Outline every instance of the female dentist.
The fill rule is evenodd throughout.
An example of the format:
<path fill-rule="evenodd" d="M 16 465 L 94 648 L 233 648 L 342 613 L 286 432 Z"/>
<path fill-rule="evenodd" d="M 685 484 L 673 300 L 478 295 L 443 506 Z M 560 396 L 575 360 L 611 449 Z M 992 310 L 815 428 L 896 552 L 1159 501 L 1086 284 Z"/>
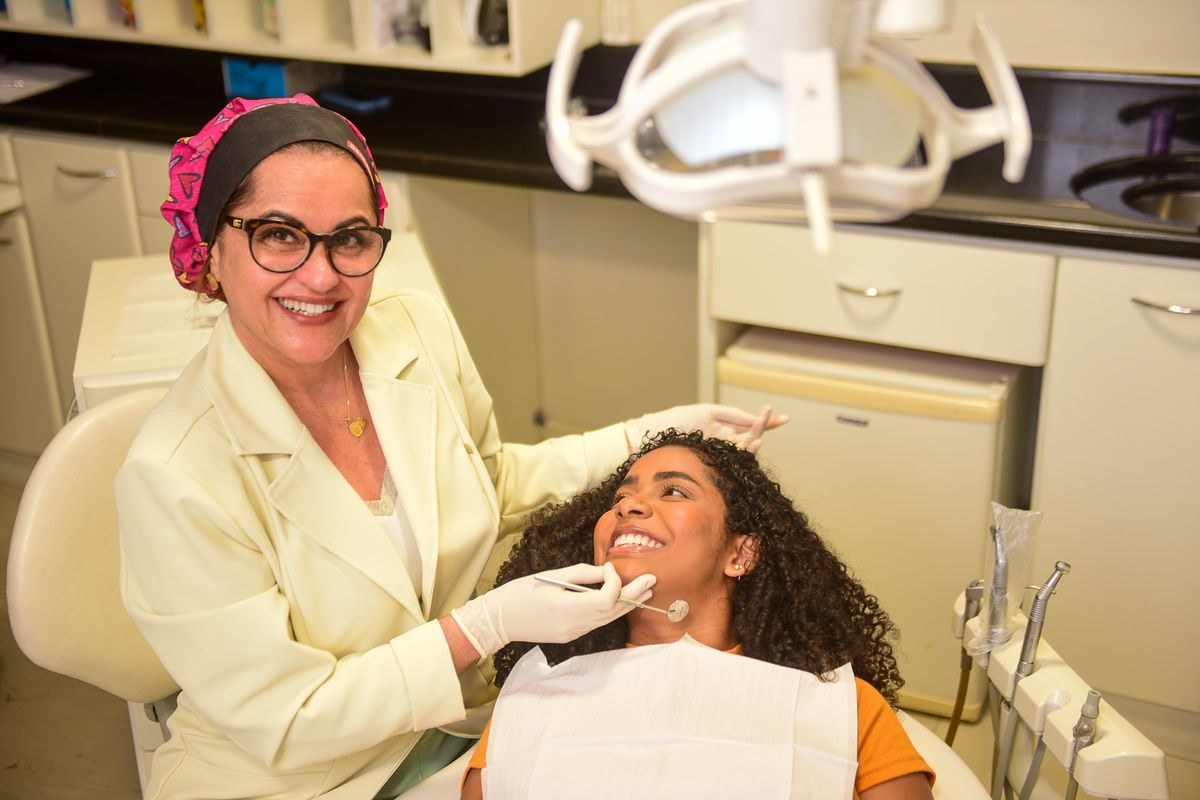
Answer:
<path fill-rule="evenodd" d="M 258 101 L 233 100 L 196 134 L 176 144 L 170 159 L 171 190 L 162 212 L 173 227 L 170 261 L 182 286 L 226 303 L 211 339 L 145 421 L 117 478 L 123 597 L 130 614 L 181 689 L 168 740 L 154 755 L 147 798 L 393 798 L 459 756 L 485 724 L 490 694 L 479 662 L 513 640 L 561 644 L 605 624 L 629 610 L 617 597 L 647 600 L 655 578 L 645 575 L 623 585 L 611 566 L 580 564 L 559 571 L 563 580 L 600 585 L 600 591 L 577 595 L 525 579 L 471 598 L 496 538 L 533 509 L 597 483 L 650 432 L 669 426 L 700 429 L 756 449 L 763 431 L 784 420 L 718 406 L 683 406 L 584 434 L 527 446 L 501 443 L 489 398 L 449 310 L 417 291 L 372 294 L 372 276 L 391 235 L 382 225 L 386 200 L 367 143 L 350 121 L 299 96 Z"/>

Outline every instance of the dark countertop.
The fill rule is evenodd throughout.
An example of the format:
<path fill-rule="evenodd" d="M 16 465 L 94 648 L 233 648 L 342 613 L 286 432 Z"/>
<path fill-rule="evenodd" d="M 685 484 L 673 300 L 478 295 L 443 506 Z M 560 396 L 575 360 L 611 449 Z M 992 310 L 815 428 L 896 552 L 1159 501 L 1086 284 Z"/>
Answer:
<path fill-rule="evenodd" d="M 565 191 L 569 191 L 551 167 L 541 128 L 546 70 L 516 79 L 346 67 L 346 82 L 381 89 L 393 98 L 390 110 L 353 118 L 366 135 L 380 169 Z M 218 54 L 141 45 L 100 43 L 0 32 L 0 51 L 7 59 L 54 61 L 92 68 L 92 76 L 54 90 L 0 107 L 0 126 L 102 136 L 165 145 L 196 131 L 225 101 Z M 999 147 L 957 162 L 946 184 L 947 194 L 934 206 L 887 225 L 907 229 L 1073 248 L 1086 248 L 1200 259 L 1200 234 L 1136 221 L 1094 210 L 1073 198 L 1031 198 L 1004 186 L 980 186 L 978 174 L 999 185 Z M 597 111 L 610 104 L 631 50 L 624 48 L 595 48 L 587 53 L 575 89 Z M 592 193 L 630 197 L 613 171 L 597 166 Z M 1035 150 L 1030 169 L 1051 156 L 1048 146 L 1039 150 L 1035 128 Z"/>

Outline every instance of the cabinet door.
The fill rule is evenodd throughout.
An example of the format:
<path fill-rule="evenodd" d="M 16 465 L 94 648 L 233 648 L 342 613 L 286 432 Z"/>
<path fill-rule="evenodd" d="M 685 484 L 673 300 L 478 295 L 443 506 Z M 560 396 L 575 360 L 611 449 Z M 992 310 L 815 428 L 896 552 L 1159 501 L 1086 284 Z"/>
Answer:
<path fill-rule="evenodd" d="M 1044 513 L 1035 547 L 1034 582 L 1043 580 L 1057 559 L 1074 566 L 1050 605 L 1046 626 L 1047 640 L 1082 677 L 1100 690 L 1200 713 L 1200 636 L 1196 636 L 1200 605 L 1193 587 L 1200 558 L 1200 315 L 1175 313 L 1138 304 L 1137 300 L 1200 309 L 1200 265 L 1165 266 L 1067 258 L 1060 263 L 1049 358 L 1045 369 L 1033 504 Z"/>
<path fill-rule="evenodd" d="M 14 211 L 0 217 L 0 273 L 4 280 L 5 291 L 0 294 L 0 374 L 9 388 L 5 390 L 4 413 L 0 415 L 0 449 L 34 456 L 38 455 L 63 423 L 59 391 L 55 378 L 47 329 L 24 212 Z"/>
<path fill-rule="evenodd" d="M 72 371 L 91 263 L 97 259 L 141 254 L 127 153 L 120 147 L 94 140 L 62 137 L 19 135 L 12 138 L 48 322 L 57 379 L 63 403 L 68 404 L 72 395 Z"/>
<path fill-rule="evenodd" d="M 171 151 L 170 147 L 134 145 L 127 148 L 137 221 L 142 251 L 146 254 L 167 253 L 172 237 L 171 225 L 161 216 L 160 207 L 169 192 L 168 165 Z"/>

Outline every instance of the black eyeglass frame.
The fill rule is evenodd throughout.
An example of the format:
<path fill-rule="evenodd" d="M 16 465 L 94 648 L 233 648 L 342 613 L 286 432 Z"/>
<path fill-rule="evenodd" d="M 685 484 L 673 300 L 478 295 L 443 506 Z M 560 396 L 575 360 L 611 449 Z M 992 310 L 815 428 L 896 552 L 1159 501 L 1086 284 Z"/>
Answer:
<path fill-rule="evenodd" d="M 232 227 L 246 232 L 249 251 L 252 258 L 259 267 L 275 274 L 285 274 L 296 271 L 308 261 L 318 243 L 325 242 L 328 260 L 333 270 L 346 277 L 363 277 L 373 272 L 381 262 L 390 240 L 392 231 L 386 227 L 362 225 L 353 225 L 325 234 L 311 232 L 301 224 L 279 219 L 265 218 L 242 218 L 228 215 L 223 219 Z M 262 264 L 254 254 L 253 237 L 256 230 L 266 224 L 283 225 L 303 233 L 308 239 L 310 245 L 305 255 L 295 266 L 287 269 L 273 269 Z M 346 273 L 337 266 L 331 241 L 337 236 L 351 231 L 372 231 L 382 238 L 382 244 L 377 262 L 369 270 L 359 273 Z"/>

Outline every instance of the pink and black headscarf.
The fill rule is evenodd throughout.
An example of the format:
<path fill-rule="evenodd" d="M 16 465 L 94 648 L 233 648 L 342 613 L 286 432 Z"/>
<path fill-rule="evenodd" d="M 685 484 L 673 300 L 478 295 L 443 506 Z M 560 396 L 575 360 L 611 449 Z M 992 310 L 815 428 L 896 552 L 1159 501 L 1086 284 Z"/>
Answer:
<path fill-rule="evenodd" d="M 243 180 L 262 160 L 285 146 L 304 141 L 324 141 L 345 149 L 355 157 L 376 190 L 379 225 L 387 204 L 379 175 L 364 137 L 350 121 L 335 112 L 321 107 L 309 96 L 297 93 L 294 97 L 253 100 L 235 98 L 193 136 L 180 139 L 172 149 L 169 165 L 170 189 L 160 213 L 174 229 L 169 254 L 174 272 L 182 287 L 208 295 L 216 293 L 198 279 L 208 259 L 224 207 Z"/>

